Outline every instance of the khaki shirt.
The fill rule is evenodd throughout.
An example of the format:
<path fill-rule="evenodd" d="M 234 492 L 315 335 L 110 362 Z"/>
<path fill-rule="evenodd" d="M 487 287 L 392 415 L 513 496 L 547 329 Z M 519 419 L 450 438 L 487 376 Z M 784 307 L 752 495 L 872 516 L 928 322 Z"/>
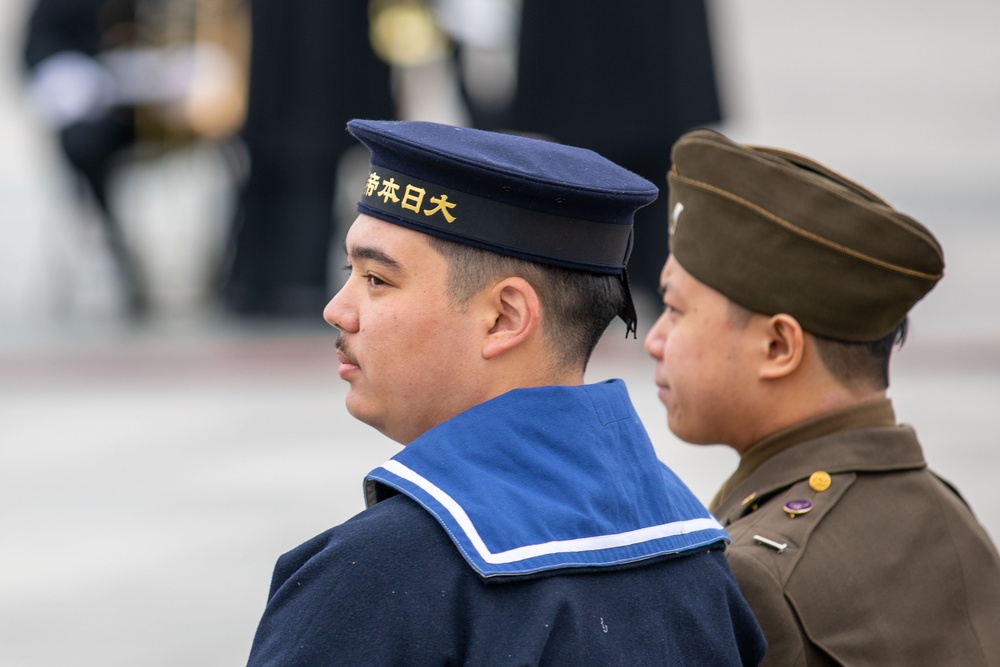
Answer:
<path fill-rule="evenodd" d="M 841 411 L 776 434 L 750 449 L 710 507 L 730 533 L 729 563 L 770 644 L 764 665 L 1000 665 L 1000 557 L 990 539 L 956 491 L 929 471 L 913 429 L 896 424 L 890 400 L 882 399 Z"/>

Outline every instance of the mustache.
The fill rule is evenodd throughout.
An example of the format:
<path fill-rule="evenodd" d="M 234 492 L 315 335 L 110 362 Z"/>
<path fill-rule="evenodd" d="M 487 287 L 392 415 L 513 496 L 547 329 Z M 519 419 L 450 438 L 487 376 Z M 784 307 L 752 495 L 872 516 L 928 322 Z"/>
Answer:
<path fill-rule="evenodd" d="M 341 358 L 351 364 L 358 365 L 356 359 L 349 349 L 347 341 L 344 339 L 343 334 L 337 337 L 336 345 L 336 349 Z"/>

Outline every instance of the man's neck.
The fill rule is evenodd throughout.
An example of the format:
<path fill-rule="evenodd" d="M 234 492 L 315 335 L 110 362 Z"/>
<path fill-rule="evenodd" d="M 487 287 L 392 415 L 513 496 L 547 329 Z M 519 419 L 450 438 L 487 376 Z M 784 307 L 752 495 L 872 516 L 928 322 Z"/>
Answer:
<path fill-rule="evenodd" d="M 762 420 L 756 429 L 750 431 L 746 440 L 734 447 L 740 455 L 744 455 L 758 443 L 778 433 L 824 416 L 877 400 L 886 398 L 886 391 L 867 387 L 849 387 L 839 384 L 830 384 L 822 391 L 805 387 L 788 387 L 778 395 L 767 396 L 761 403 Z"/>

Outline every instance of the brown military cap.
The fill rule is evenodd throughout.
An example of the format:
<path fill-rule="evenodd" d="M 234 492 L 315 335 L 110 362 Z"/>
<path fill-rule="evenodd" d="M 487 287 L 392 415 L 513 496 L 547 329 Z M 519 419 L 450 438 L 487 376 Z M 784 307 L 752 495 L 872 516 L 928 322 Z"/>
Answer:
<path fill-rule="evenodd" d="M 843 341 L 868 342 L 887 336 L 900 324 L 911 307 L 932 289 L 943 273 L 943 253 L 936 239 L 923 225 L 897 211 L 868 190 L 808 158 L 777 149 L 738 144 L 711 130 L 696 130 L 683 135 L 672 148 L 673 165 L 668 176 L 670 208 L 670 250 L 681 266 L 695 278 L 752 311 L 770 315 L 784 312 L 796 318 L 807 332 Z"/>

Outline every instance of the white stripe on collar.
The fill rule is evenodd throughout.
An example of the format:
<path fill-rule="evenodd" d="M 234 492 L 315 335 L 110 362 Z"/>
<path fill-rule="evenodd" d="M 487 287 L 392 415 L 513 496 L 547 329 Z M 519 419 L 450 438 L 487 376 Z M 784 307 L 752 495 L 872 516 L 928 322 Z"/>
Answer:
<path fill-rule="evenodd" d="M 389 460 L 380 467 L 418 486 L 440 503 L 449 513 L 468 538 L 482 560 L 490 564 L 504 564 L 552 554 L 593 551 L 628 546 L 634 544 L 706 530 L 725 530 L 713 517 L 671 522 L 616 534 L 555 541 L 519 547 L 494 554 L 488 549 L 471 520 L 459 503 L 443 490 L 416 472 L 396 460 Z"/>

